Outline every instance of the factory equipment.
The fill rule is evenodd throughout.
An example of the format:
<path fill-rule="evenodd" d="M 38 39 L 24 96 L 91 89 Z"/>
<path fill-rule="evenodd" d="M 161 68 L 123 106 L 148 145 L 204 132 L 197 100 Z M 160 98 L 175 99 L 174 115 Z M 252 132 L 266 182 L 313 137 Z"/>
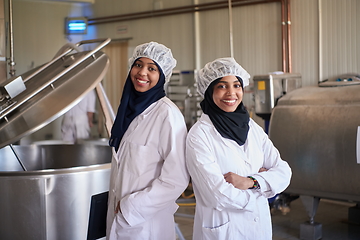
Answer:
<path fill-rule="evenodd" d="M 302 86 L 301 78 L 301 74 L 291 73 L 276 73 L 272 74 L 262 75 L 257 75 L 253 77 L 254 85 L 254 91 L 255 111 L 256 115 L 260 117 L 265 120 L 265 132 L 269 132 L 268 131 L 269 122 L 273 108 L 276 106 L 278 100 L 287 93 L 298 88 Z"/>
<path fill-rule="evenodd" d="M 266 121 L 270 120 L 272 110 L 276 106 L 277 102 L 282 96 L 291 91 L 295 89 L 300 88 L 302 84 L 301 79 L 301 74 L 291 73 L 284 73 L 279 73 L 270 74 L 262 75 L 256 75 L 253 77 L 254 87 L 254 91 L 255 111 L 256 115 L 260 117 Z"/>
<path fill-rule="evenodd" d="M 20 76 L 14 77 L 0 84 L 0 149 L 0 223 L 0 239 L 10 239 L 14 240 L 27 239 L 31 240 L 58 239 L 86 239 L 86 237 L 99 235 L 96 226 L 89 231 L 88 226 L 92 224 L 93 215 L 104 216 L 98 209 L 90 211 L 99 202 L 106 202 L 106 194 L 108 187 L 110 174 L 111 148 L 107 146 L 96 146 L 92 144 L 74 145 L 35 145 L 23 146 L 11 145 L 23 137 L 39 129 L 57 118 L 78 103 L 89 91 L 96 88 L 101 105 L 105 116 L 111 116 L 107 100 L 100 83 L 104 76 L 109 65 L 109 58 L 100 50 L 109 43 L 111 39 L 99 39 L 82 41 L 61 51 L 53 60 Z M 98 43 L 94 50 L 79 52 L 71 54 L 73 50 L 83 44 L 92 44 Z"/>
<path fill-rule="evenodd" d="M 194 71 L 174 71 L 170 81 L 165 87 L 167 95 L 179 108 L 184 116 L 186 124 L 188 129 L 198 120 L 202 112 L 200 105 L 199 105 L 202 99 L 200 95 L 197 93 L 197 89 L 194 76 Z"/>
<path fill-rule="evenodd" d="M 317 86 L 299 88 L 288 93 L 279 100 L 271 115 L 269 134 L 270 138 L 278 149 L 283 159 L 289 163 L 293 173 L 290 185 L 284 192 L 300 195 L 310 217 L 310 221 L 301 225 L 300 230 L 301 239 L 321 239 L 321 224 L 315 222 L 314 219 L 319 201 L 322 198 L 354 202 L 359 204 L 355 207 L 349 209 L 349 221 L 360 223 L 360 190 L 359 186 L 360 176 L 360 74 L 352 74 L 335 78 L 322 82 Z"/>

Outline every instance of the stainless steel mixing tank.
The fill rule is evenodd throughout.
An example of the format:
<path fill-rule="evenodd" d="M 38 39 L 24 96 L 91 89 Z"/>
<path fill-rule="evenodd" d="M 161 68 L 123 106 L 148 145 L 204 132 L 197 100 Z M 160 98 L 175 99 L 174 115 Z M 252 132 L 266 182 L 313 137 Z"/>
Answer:
<path fill-rule="evenodd" d="M 360 202 L 360 165 L 357 156 L 357 147 L 359 150 L 358 129 L 360 125 L 360 85 L 350 85 L 337 87 L 304 87 L 289 93 L 279 100 L 278 104 L 273 111 L 270 123 L 270 137 L 274 144 L 279 150 L 282 156 L 291 166 L 293 173 L 290 185 L 286 191 L 290 193 L 342 200 Z"/>
<path fill-rule="evenodd" d="M 109 187 L 110 167 L 112 152 L 109 146 L 89 144 L 65 145 L 38 145 L 20 146 L 12 144 L 28 134 L 36 131 L 60 116 L 80 101 L 86 93 L 96 88 L 102 109 L 105 116 L 114 116 L 107 104 L 108 102 L 100 83 L 109 66 L 109 59 L 101 50 L 111 39 L 99 39 L 79 42 L 74 47 L 90 43 L 101 43 L 91 51 L 72 53 L 73 47 L 61 49 L 60 53 L 51 61 L 22 75 L 10 79 L 0 84 L 0 239 L 19 240 L 27 239 L 31 240 L 60 239 L 72 240 L 87 239 L 91 217 L 94 197 L 107 192 Z M 105 119 L 109 126 L 113 119 Z"/>
<path fill-rule="evenodd" d="M 360 92 L 360 75 L 335 79 L 321 83 L 317 86 L 300 88 L 287 94 L 280 99 L 277 106 L 273 110 L 270 121 L 270 128 L 269 135 L 274 144 L 278 148 L 282 158 L 288 162 L 293 173 L 289 187 L 284 192 L 299 195 L 307 211 L 310 220 L 300 225 L 300 239 L 317 240 L 322 238 L 322 224 L 315 222 L 315 216 L 321 198 L 345 201 L 357 203 L 354 207 L 349 208 L 348 223 L 360 224 Z"/>
<path fill-rule="evenodd" d="M 91 196 L 108 191 L 110 171 L 111 149 L 105 146 L 86 145 L 48 145 L 14 146 L 14 149 L 22 160 L 28 171 L 22 170 L 9 146 L 0 149 L 0 239 L 8 240 L 32 239 L 36 240 L 49 239 L 86 239 L 88 231 Z"/>

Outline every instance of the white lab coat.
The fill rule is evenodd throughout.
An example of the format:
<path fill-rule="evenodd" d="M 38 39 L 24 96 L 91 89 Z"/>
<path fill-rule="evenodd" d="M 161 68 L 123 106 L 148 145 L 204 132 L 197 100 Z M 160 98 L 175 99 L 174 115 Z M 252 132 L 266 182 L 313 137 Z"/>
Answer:
<path fill-rule="evenodd" d="M 62 140 L 65 141 L 75 143 L 77 139 L 86 139 L 90 137 L 90 130 L 89 121 L 87 113 L 90 112 L 95 113 L 96 96 L 94 90 L 92 90 L 76 105 L 64 114 L 61 126 Z"/>
<path fill-rule="evenodd" d="M 177 106 L 165 96 L 151 105 L 133 120 L 122 138 L 118 152 L 114 154 L 111 165 L 111 173 L 107 222 L 107 239 L 113 240 L 117 239 L 160 240 L 172 240 L 176 239 L 174 215 L 178 207 L 175 201 L 187 187 L 189 182 L 189 175 L 186 168 L 185 157 L 185 143 L 187 131 L 184 118 Z M 121 213 L 114 215 L 115 208 L 118 201 L 120 201 Z"/>
<path fill-rule="evenodd" d="M 194 240 L 230 240 L 234 239 L 249 240 L 272 240 L 271 216 L 267 199 L 282 191 L 290 184 L 291 170 L 288 164 L 281 159 L 278 151 L 260 126 L 259 126 L 250 118 L 248 138 L 243 146 L 239 146 L 235 141 L 223 138 L 215 128 L 208 115 L 203 114 L 200 119 L 190 130 L 187 138 L 186 153 L 187 166 L 192 180 L 196 201 L 196 208 L 193 237 Z M 245 190 L 236 189 L 232 184 L 225 182 L 223 174 L 233 172 L 242 176 L 254 176 L 262 187 L 258 190 L 251 189 Z M 257 173 L 261 167 L 268 168 L 267 172 Z"/>

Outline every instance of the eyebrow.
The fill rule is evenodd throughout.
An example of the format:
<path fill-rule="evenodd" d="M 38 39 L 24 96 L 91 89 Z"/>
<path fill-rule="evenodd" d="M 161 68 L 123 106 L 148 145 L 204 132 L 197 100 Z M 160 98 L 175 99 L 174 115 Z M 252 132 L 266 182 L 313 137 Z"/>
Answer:
<path fill-rule="evenodd" d="M 139 60 L 139 62 L 144 63 L 142 60 L 138 59 L 134 62 L 138 62 Z M 156 65 L 155 62 L 149 62 L 151 63 L 146 63 L 149 64 Z M 152 61 L 153 61 L 153 60 L 152 59 Z"/>
<path fill-rule="evenodd" d="M 217 83 L 229 83 L 227 81 L 223 81 L 221 80 Z M 237 82 L 241 82 L 237 79 L 233 81 L 233 83 Z"/>

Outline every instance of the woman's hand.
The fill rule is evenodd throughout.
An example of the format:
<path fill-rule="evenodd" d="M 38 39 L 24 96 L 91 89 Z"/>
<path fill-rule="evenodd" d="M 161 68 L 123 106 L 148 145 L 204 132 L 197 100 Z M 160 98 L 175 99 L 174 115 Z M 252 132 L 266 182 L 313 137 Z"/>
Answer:
<path fill-rule="evenodd" d="M 248 189 L 254 186 L 254 181 L 251 179 L 247 177 L 243 177 L 232 172 L 229 172 L 224 175 L 224 177 L 226 182 L 231 183 L 234 187 L 239 189 L 244 190 Z M 262 172 L 268 171 L 269 170 L 263 167 L 259 169 L 259 173 Z"/>
<path fill-rule="evenodd" d="M 120 201 L 118 201 L 115 211 L 115 215 L 116 214 L 120 212 L 121 213 L 120 205 Z"/>
<path fill-rule="evenodd" d="M 252 179 L 245 177 L 243 177 L 232 172 L 231 172 L 224 174 L 225 181 L 232 184 L 235 188 L 237 188 L 241 190 L 246 190 L 254 186 L 254 182 Z"/>
<path fill-rule="evenodd" d="M 259 174 L 261 172 L 268 171 L 268 169 L 267 169 L 263 167 L 259 169 Z"/>

